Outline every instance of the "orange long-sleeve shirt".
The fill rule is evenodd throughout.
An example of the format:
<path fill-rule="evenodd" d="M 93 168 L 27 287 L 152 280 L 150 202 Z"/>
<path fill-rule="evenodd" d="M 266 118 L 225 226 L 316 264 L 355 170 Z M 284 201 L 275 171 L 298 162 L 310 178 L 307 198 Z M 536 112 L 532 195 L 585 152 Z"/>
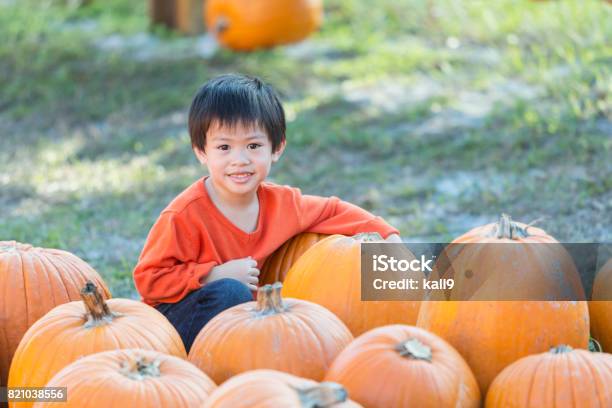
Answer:
<path fill-rule="evenodd" d="M 378 232 L 384 237 L 399 232 L 382 219 L 356 206 L 334 197 L 328 198 L 301 194 L 300 189 L 263 182 L 257 192 L 259 203 L 259 215 L 256 230 L 250 233 L 241 230 L 222 214 L 209 197 L 202 178 L 190 186 L 175 198 L 162 212 L 150 232 L 133 274 L 136 287 L 145 302 L 150 305 L 178 302 L 188 294 L 202 286 L 201 280 L 215 266 L 232 260 L 250 256 L 257 261 L 258 267 L 262 266 L 266 258 L 287 240 L 300 232 L 310 232 L 351 235 L 361 232 Z"/>

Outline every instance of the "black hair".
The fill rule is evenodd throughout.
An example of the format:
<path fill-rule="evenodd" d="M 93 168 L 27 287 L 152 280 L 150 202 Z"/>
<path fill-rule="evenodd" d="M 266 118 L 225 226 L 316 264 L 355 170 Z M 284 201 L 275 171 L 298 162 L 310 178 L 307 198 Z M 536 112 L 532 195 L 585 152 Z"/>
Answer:
<path fill-rule="evenodd" d="M 190 107 L 188 123 L 192 146 L 205 151 L 206 134 L 212 122 L 218 121 L 220 126 L 227 126 L 232 127 L 238 123 L 245 125 L 257 125 L 265 131 L 272 144 L 272 151 L 275 153 L 285 139 L 286 126 L 284 110 L 274 89 L 258 78 L 239 74 L 225 74 L 212 79 L 205 83 L 199 90 L 195 96 Z"/>

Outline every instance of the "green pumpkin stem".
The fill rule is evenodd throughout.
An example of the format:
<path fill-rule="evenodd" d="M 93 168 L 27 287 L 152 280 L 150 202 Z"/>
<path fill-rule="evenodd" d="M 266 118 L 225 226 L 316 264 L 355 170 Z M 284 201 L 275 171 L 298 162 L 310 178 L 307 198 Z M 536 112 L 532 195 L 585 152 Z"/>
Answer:
<path fill-rule="evenodd" d="M 432 355 L 431 348 L 415 338 L 410 338 L 408 340 L 398 344 L 396 348 L 400 355 L 405 357 L 409 357 L 413 359 L 420 360 L 424 360 L 430 362 L 432 361 Z"/>
<path fill-rule="evenodd" d="M 527 229 L 529 226 L 525 228 L 520 227 L 516 222 L 512 221 L 511 217 L 507 214 L 502 214 L 499 220 L 495 226 L 494 231 L 496 238 L 501 239 L 509 239 L 514 240 L 520 238 L 524 238 L 529 236 Z"/>
<path fill-rule="evenodd" d="M 323 382 L 312 387 L 296 390 L 299 396 L 301 405 L 302 408 L 323 408 L 332 407 L 336 404 L 341 403 L 346 401 L 348 397 L 348 393 L 340 384 L 332 382 Z"/>
<path fill-rule="evenodd" d="M 363 233 L 359 233 L 351 237 L 354 238 L 352 239 L 358 240 L 361 242 L 373 242 L 384 241 L 384 240 L 381 235 L 377 232 L 367 232 Z"/>
<path fill-rule="evenodd" d="M 156 377 L 160 377 L 161 373 L 159 368 L 160 364 L 160 360 L 155 360 L 151 362 L 142 357 L 138 357 L 135 361 L 124 361 L 121 366 L 121 373 L 125 376 L 133 380 L 141 381 L 147 378 Z"/>
<path fill-rule="evenodd" d="M 86 326 L 89 327 L 101 325 L 108 323 L 118 316 L 110 310 L 97 287 L 93 282 L 87 281 L 86 285 L 83 288 L 80 293 L 82 299 L 87 310 L 87 321 Z"/>
<path fill-rule="evenodd" d="M 550 350 L 551 353 L 556 354 L 561 354 L 569 352 L 570 352 L 574 349 L 571 346 L 567 345 L 558 345 L 560 346 L 552 347 Z"/>
<path fill-rule="evenodd" d="M 603 352 L 603 349 L 600 343 L 595 338 L 591 337 L 590 336 L 589 343 L 589 348 L 588 346 L 589 351 L 596 352 Z"/>
<path fill-rule="evenodd" d="M 281 313 L 286 309 L 281 296 L 282 282 L 277 282 L 273 284 L 267 284 L 259 288 L 258 287 L 257 302 L 257 311 L 260 315 L 264 315 Z"/>

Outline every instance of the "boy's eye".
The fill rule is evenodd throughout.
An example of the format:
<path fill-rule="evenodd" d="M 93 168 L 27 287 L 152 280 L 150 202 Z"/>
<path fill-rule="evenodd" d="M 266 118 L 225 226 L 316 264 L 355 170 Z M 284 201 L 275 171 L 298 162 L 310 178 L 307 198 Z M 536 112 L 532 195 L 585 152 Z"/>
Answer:
<path fill-rule="evenodd" d="M 256 143 L 252 143 L 248 145 L 248 148 L 251 149 L 256 149 L 262 146 L 261 144 Z"/>
<path fill-rule="evenodd" d="M 220 145 L 217 147 L 219 150 L 223 150 L 224 151 L 229 150 L 229 145 L 225 144 L 224 145 Z"/>

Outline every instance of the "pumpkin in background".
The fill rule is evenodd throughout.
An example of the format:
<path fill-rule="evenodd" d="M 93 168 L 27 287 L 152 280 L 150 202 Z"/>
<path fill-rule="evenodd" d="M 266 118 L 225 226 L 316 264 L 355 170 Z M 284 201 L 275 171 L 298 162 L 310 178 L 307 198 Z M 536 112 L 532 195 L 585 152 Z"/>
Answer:
<path fill-rule="evenodd" d="M 79 290 L 89 279 L 101 288 L 103 297 L 110 298 L 110 293 L 102 279 L 95 270 L 84 261 L 72 254 L 63 250 L 39 248 L 13 241 L 0 241 L 0 386 L 6 386 L 11 359 L 22 337 L 30 326 L 55 306 L 79 299 Z"/>
<path fill-rule="evenodd" d="M 612 352 L 612 258 L 604 264 L 597 274 L 594 282 L 591 300 L 589 303 L 589 309 L 592 335 L 601 345 L 604 352 Z"/>
<path fill-rule="evenodd" d="M 156 351 L 140 349 L 122 349 L 102 352 L 87 356 L 63 368 L 47 383 L 46 387 L 67 387 L 67 401 L 63 403 L 37 402 L 33 407 L 92 408 L 98 407 L 111 408 L 136 407 L 140 408 L 169 407 L 183 408 L 201 406 L 217 386 L 203 373 L 185 360 Z"/>
<path fill-rule="evenodd" d="M 362 242 L 385 242 L 378 233 L 365 233 L 349 237 L 333 235 L 317 243 L 301 256 L 287 274 L 283 289 L 283 296 L 307 300 L 322 305 L 338 316 L 349 328 L 355 337 L 370 329 L 390 324 L 415 324 L 418 314 L 423 291 L 419 290 L 410 291 L 413 300 L 401 301 L 361 301 L 361 255 L 360 246 Z M 393 247 L 402 251 L 395 259 L 409 259 L 414 258 L 413 254 L 402 246 Z M 423 272 L 401 272 L 402 277 L 417 279 L 420 283 L 424 276 Z M 390 278 L 392 272 L 386 272 Z"/>
<path fill-rule="evenodd" d="M 612 407 L 612 354 L 602 353 L 595 353 L 584 350 L 574 350 L 567 346 L 558 346 L 547 352 L 522 358 L 505 368 L 495 379 L 492 383 L 486 398 L 486 408 L 521 407 L 529 408 L 552 407 L 558 408 L 601 407 Z"/>
<path fill-rule="evenodd" d="M 349 400 L 346 392 L 340 384 L 326 382 L 322 383 L 273 370 L 259 369 L 236 375 L 224 383 L 214 391 L 204 404 L 204 408 L 249 408 L 253 407 L 264 408 L 311 408 L 315 407 L 328 408 L 358 408 L 362 406 Z"/>
<path fill-rule="evenodd" d="M 289 270 L 292 266 L 301 256 L 306 251 L 315 244 L 330 235 L 308 232 L 297 235 L 288 240 L 279 248 L 267 258 L 261 269 L 259 284 L 262 286 L 266 284 L 272 284 L 276 282 L 283 282 Z"/>
<path fill-rule="evenodd" d="M 498 288 L 499 299 L 509 299 L 520 297 L 522 288 L 533 299 L 549 299 L 573 293 L 579 298 L 582 289 L 576 268 L 570 256 L 560 244 L 543 230 L 512 221 L 509 216 L 503 215 L 499 222 L 475 228 L 452 242 L 438 260 L 434 272 L 443 276 L 453 275 L 456 280 L 455 286 L 448 295 L 448 299 L 472 299 L 476 301 L 427 301 L 422 304 L 417 325 L 442 337 L 457 349 L 471 367 L 479 383 L 483 396 L 496 375 L 506 366 L 524 356 L 545 351 L 557 344 L 568 344 L 577 348 L 587 348 L 589 339 L 589 321 L 587 303 L 583 301 L 564 301 L 478 300 L 480 295 L 489 300 L 496 293 L 490 288 Z M 568 285 L 546 285 L 541 282 L 551 282 L 551 276 L 567 278 Z M 469 283 L 461 286 L 464 276 L 471 276 L 476 285 L 470 287 Z M 498 282 L 506 282 L 509 291 L 504 293 L 505 287 Z M 438 266 L 442 260 L 449 261 L 442 267 Z M 504 280 L 503 274 L 516 281 Z M 461 296 L 454 294 L 455 289 L 460 290 Z M 539 293 L 534 292 L 533 288 L 539 288 Z M 495 283 L 489 287 L 489 280 Z M 571 292 L 564 292 L 568 287 Z"/>
<path fill-rule="evenodd" d="M 419 328 L 405 325 L 391 325 L 374 329 L 363 334 L 354 340 L 336 359 L 324 379 L 343 384 L 353 400 L 370 408 L 405 407 L 451 407 L 455 408 L 480 406 L 480 391 L 475 378 L 468 365 L 454 348 L 437 336 Z"/>
<path fill-rule="evenodd" d="M 207 28 L 217 39 L 224 46 L 237 50 L 247 51 L 255 49 L 300 41 L 319 28 L 323 17 L 323 0 L 207 0 L 205 6 L 204 17 Z"/>
<path fill-rule="evenodd" d="M 323 307 L 309 302 L 295 299 L 282 299 L 280 295 L 282 284 L 278 282 L 274 285 L 266 285 L 258 289 L 257 301 L 249 302 L 235 306 L 222 312 L 207 323 L 195 339 L 189 354 L 189 360 L 210 376 L 218 385 L 232 376 L 252 369 L 265 368 L 277 370 L 316 380 L 321 380 L 335 357 L 353 339 L 351 333 L 339 319 Z"/>
<path fill-rule="evenodd" d="M 75 301 L 58 306 L 49 312 L 28 329 L 18 347 L 11 365 L 8 383 L 9 387 L 42 387 L 60 370 L 81 357 L 99 352 L 117 349 L 140 348 L 158 351 L 184 358 L 186 353 L 179 335 L 169 321 L 158 311 L 144 303 L 127 299 L 111 299 L 105 302 L 94 284 L 89 281 L 80 293 L 84 301 Z M 31 406 L 31 403 L 18 403 L 15 407 Z"/>

